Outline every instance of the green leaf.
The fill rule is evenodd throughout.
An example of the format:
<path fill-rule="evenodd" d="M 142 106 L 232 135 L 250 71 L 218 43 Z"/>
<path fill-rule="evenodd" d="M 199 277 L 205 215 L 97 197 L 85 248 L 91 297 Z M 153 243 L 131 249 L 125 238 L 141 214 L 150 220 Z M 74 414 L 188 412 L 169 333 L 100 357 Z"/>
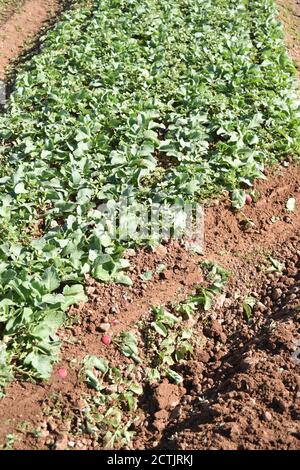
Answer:
<path fill-rule="evenodd" d="M 46 356 L 41 354 L 35 353 L 30 353 L 23 362 L 28 365 L 31 364 L 31 365 L 35 370 L 38 376 L 42 379 L 47 379 L 50 377 L 52 370 L 53 360 L 50 356 Z"/>
<path fill-rule="evenodd" d="M 166 372 L 167 377 L 173 382 L 176 384 L 182 384 L 183 380 L 183 377 L 181 375 L 170 369 L 167 369 Z"/>
<path fill-rule="evenodd" d="M 150 281 L 152 279 L 153 275 L 153 271 L 151 270 L 147 271 L 144 272 L 144 273 L 140 275 L 141 280 L 146 281 Z"/>
<path fill-rule="evenodd" d="M 57 289 L 60 285 L 60 280 L 57 273 L 56 269 L 53 267 L 45 269 L 45 272 L 42 277 L 42 280 L 46 289 L 49 293 Z"/>
<path fill-rule="evenodd" d="M 164 337 L 166 337 L 168 333 L 168 331 L 166 327 L 163 323 L 159 322 L 154 322 L 150 325 L 152 325 L 156 332 L 160 335 Z"/>
<path fill-rule="evenodd" d="M 89 369 L 88 369 L 85 371 L 86 381 L 89 386 L 97 391 L 100 391 L 104 389 L 105 387 L 101 385 L 101 384 L 95 374 Z"/>
<path fill-rule="evenodd" d="M 116 273 L 114 277 L 114 281 L 117 283 L 123 284 L 128 286 L 132 286 L 133 284 L 133 283 L 129 276 L 126 275 L 121 272 L 117 273 Z"/>
<path fill-rule="evenodd" d="M 136 383 L 132 383 L 130 386 L 130 390 L 137 395 L 142 395 L 143 391 L 143 389 L 142 385 Z"/>
<path fill-rule="evenodd" d="M 150 383 L 156 382 L 160 380 L 161 376 L 159 370 L 157 369 L 151 369 L 148 374 L 148 379 Z"/>
<path fill-rule="evenodd" d="M 250 296 L 249 296 L 245 298 L 243 305 L 243 311 L 245 316 L 248 321 L 251 319 L 252 315 L 252 311 L 256 303 L 256 299 L 254 297 Z"/>
<path fill-rule="evenodd" d="M 203 307 L 205 311 L 208 311 L 212 308 L 213 304 L 213 299 L 212 295 L 209 291 L 205 290 L 204 291 L 204 302 Z"/>
<path fill-rule="evenodd" d="M 120 335 L 119 345 L 119 349 L 121 353 L 128 357 L 132 358 L 134 361 L 139 363 L 141 361 L 138 355 L 138 351 L 137 340 L 136 336 L 131 332 L 122 332 Z"/>
<path fill-rule="evenodd" d="M 74 285 L 70 286 L 66 286 L 63 290 L 64 300 L 64 307 L 65 309 L 69 307 L 70 305 L 79 303 L 80 302 L 86 302 L 88 299 L 86 295 L 85 294 L 83 286 L 79 284 Z"/>
<path fill-rule="evenodd" d="M 159 274 L 165 270 L 166 269 L 166 265 L 162 263 L 158 265 L 155 272 L 158 274 Z"/>
<path fill-rule="evenodd" d="M 45 316 L 43 320 L 31 331 L 33 335 L 42 339 L 46 339 L 50 337 L 54 337 L 57 330 L 63 323 L 65 319 L 65 313 L 58 311 L 49 311 Z"/>
<path fill-rule="evenodd" d="M 107 282 L 108 282 L 111 280 L 111 276 L 109 272 L 102 267 L 101 265 L 97 265 L 93 270 L 93 274 L 94 278 L 100 281 Z"/>
<path fill-rule="evenodd" d="M 144 132 L 144 138 L 152 142 L 156 145 L 160 145 L 160 140 L 158 138 L 157 133 L 151 130 L 148 130 Z"/>
<path fill-rule="evenodd" d="M 63 294 L 46 294 L 42 296 L 42 303 L 50 304 L 55 305 L 60 305 L 64 304 L 65 300 L 65 298 Z"/>
<path fill-rule="evenodd" d="M 269 257 L 270 261 L 271 261 L 271 265 L 268 269 L 269 272 L 282 272 L 285 266 L 285 264 L 280 262 L 280 261 L 271 257 Z"/>
<path fill-rule="evenodd" d="M 244 190 L 237 189 L 233 191 L 231 196 L 232 206 L 235 209 L 239 210 L 243 208 L 246 202 L 246 194 Z"/>
<path fill-rule="evenodd" d="M 84 360 L 84 365 L 86 369 L 92 369 L 94 368 L 105 374 L 108 372 L 109 368 L 108 361 L 105 359 L 92 355 L 93 356 L 87 356 Z"/>
<path fill-rule="evenodd" d="M 24 194 L 28 192 L 26 190 L 23 182 L 21 182 L 17 184 L 14 189 L 15 194 Z"/>
<path fill-rule="evenodd" d="M 122 398 L 126 400 L 129 412 L 130 411 L 132 411 L 136 409 L 136 400 L 132 393 L 133 392 L 125 392 L 122 394 Z"/>
<path fill-rule="evenodd" d="M 6 322 L 8 319 L 10 308 L 12 306 L 16 304 L 10 299 L 5 298 L 0 301 L 0 322 Z"/>

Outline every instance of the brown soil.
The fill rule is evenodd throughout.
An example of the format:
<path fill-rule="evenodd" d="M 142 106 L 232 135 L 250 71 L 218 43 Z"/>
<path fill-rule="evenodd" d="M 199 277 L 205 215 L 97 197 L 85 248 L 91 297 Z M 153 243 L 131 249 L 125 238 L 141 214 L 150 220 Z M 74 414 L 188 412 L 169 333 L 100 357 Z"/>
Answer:
<path fill-rule="evenodd" d="M 23 3 L 24 3 L 23 0 L 0 0 L 0 25 L 2 24 L 21 7 L 22 7 Z"/>
<path fill-rule="evenodd" d="M 227 450 L 246 449 L 300 449 L 300 385 L 299 381 L 300 361 L 297 356 L 300 352 L 300 332 L 299 328 L 300 284 L 299 270 L 300 264 L 299 233 L 297 238 L 287 239 L 277 256 L 286 261 L 286 269 L 280 274 L 260 275 L 260 282 L 251 281 L 257 274 L 239 270 L 239 276 L 232 279 L 234 284 L 225 297 L 223 307 L 214 311 L 213 320 L 203 328 L 199 328 L 198 334 L 204 334 L 208 340 L 205 347 L 205 354 L 201 351 L 185 368 L 185 385 L 188 391 L 177 408 L 177 418 L 169 420 L 164 431 L 160 436 L 159 447 L 170 449 L 223 449 Z M 247 323 L 242 321 L 241 303 L 235 301 L 234 297 L 244 286 L 248 282 L 247 290 L 258 300 L 251 321 Z"/>
<path fill-rule="evenodd" d="M 0 80 L 4 80 L 9 64 L 20 54 L 29 41 L 38 33 L 49 18 L 54 15 L 58 8 L 59 2 L 56 0 L 27 0 L 22 7 L 12 14 L 4 24 L 0 24 Z"/>
<path fill-rule="evenodd" d="M 237 213 L 233 212 L 227 200 L 216 202 L 206 209 L 206 249 L 205 258 L 216 262 L 231 271 L 230 281 L 208 316 L 194 326 L 195 335 L 201 339 L 192 359 L 184 362 L 177 368 L 184 378 L 183 386 L 172 385 L 165 380 L 148 388 L 141 398 L 137 413 L 136 435 L 130 446 L 135 449 L 300 449 L 300 361 L 298 357 L 300 346 L 300 211 L 300 190 L 299 167 L 287 163 L 268 171 L 268 180 L 257 183 L 256 188 L 260 195 L 257 202 Z M 89 391 L 81 377 L 81 361 L 88 353 L 106 357 L 114 364 L 132 362 L 120 355 L 114 343 L 107 348 L 100 342 L 105 329 L 114 338 L 123 330 L 135 329 L 140 318 L 148 315 L 150 305 L 167 304 L 184 299 L 203 279 L 199 264 L 203 257 L 189 252 L 184 243 L 174 241 L 158 247 L 155 251 L 147 250 L 126 253 L 131 262 L 130 275 L 134 282 L 132 287 L 99 284 L 90 278 L 86 280 L 89 303 L 70 308 L 68 325 L 59 332 L 63 343 L 61 359 L 48 383 L 39 385 L 20 381 L 9 384 L 5 398 L 0 401 L 0 445 L 7 443 L 7 436 L 14 436 L 18 439 L 11 445 L 16 449 L 94 449 L 100 447 L 91 435 L 79 435 L 74 432 L 74 419 L 79 419 L 83 398 Z M 251 318 L 244 318 L 243 301 L 249 294 L 257 300 Z M 290 197 L 296 198 L 296 212 L 287 213 L 285 204 Z M 282 263 L 282 270 L 270 272 L 270 256 Z M 140 275 L 149 269 L 155 273 L 150 281 L 142 281 Z M 66 379 L 61 379 L 57 372 L 61 366 L 68 370 Z M 245 219 L 254 222 L 246 231 Z M 160 264 L 166 265 L 161 273 L 156 272 Z"/>
<path fill-rule="evenodd" d="M 285 30 L 285 35 L 286 43 L 289 49 L 290 54 L 293 59 L 297 69 L 299 77 L 300 75 L 300 35 L 299 24 L 300 8 L 300 4 L 299 0 L 276 0 L 279 7 L 281 20 L 283 22 Z"/>

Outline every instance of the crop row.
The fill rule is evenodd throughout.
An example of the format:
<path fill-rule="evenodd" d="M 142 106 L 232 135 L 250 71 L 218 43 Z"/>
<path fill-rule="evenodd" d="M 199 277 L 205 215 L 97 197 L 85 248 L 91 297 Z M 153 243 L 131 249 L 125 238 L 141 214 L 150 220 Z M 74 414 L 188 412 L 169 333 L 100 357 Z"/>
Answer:
<path fill-rule="evenodd" d="M 63 323 L 66 309 L 73 303 L 86 300 L 83 285 L 87 272 L 100 281 L 131 282 L 124 272 L 126 265 L 121 256 L 129 241 L 113 238 L 97 207 L 104 203 L 112 204 L 125 196 L 149 206 L 154 203 L 169 205 L 176 202 L 204 200 L 214 193 L 251 186 L 254 179 L 264 177 L 264 167 L 290 154 L 299 155 L 299 110 L 294 83 L 294 69 L 286 51 L 273 0 L 115 0 L 92 0 L 87 5 L 66 13 L 61 21 L 43 38 L 41 51 L 25 64 L 19 73 L 6 111 L 0 118 L 0 231 L 0 384 L 11 378 L 14 372 L 47 378 L 60 350 L 55 330 Z M 138 243 L 154 243 L 142 238 Z"/>

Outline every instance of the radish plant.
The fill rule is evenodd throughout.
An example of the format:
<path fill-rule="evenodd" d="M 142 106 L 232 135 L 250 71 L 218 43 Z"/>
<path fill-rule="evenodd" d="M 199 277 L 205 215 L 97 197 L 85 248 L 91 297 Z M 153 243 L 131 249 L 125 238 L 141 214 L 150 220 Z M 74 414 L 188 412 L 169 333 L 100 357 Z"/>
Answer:
<path fill-rule="evenodd" d="M 59 353 L 59 341 L 55 332 L 64 323 L 65 312 L 70 305 L 87 300 L 82 286 L 87 273 L 102 282 L 119 282 L 129 286 L 132 279 L 125 273 L 129 263 L 122 259 L 122 253 L 129 245 L 126 239 L 111 236 L 109 229 L 110 219 L 102 219 L 98 207 L 105 204 L 111 207 L 125 196 L 150 208 L 156 203 L 168 206 L 175 203 L 203 201 L 213 194 L 227 190 L 234 193 L 237 208 L 246 201 L 245 195 L 255 178 L 264 178 L 264 168 L 288 155 L 299 155 L 299 107 L 294 82 L 294 67 L 286 52 L 274 0 L 173 0 L 91 0 L 88 5 L 66 13 L 58 24 L 43 37 L 41 51 L 24 65 L 18 74 L 5 113 L 0 116 L 0 335 L 6 349 L 0 364 L 0 386 L 15 373 L 43 379 L 48 378 Z M 153 243 L 151 239 L 141 236 L 137 243 Z M 166 325 L 160 321 L 158 328 L 165 332 Z M 204 303 L 208 308 L 210 301 L 208 292 Z"/>

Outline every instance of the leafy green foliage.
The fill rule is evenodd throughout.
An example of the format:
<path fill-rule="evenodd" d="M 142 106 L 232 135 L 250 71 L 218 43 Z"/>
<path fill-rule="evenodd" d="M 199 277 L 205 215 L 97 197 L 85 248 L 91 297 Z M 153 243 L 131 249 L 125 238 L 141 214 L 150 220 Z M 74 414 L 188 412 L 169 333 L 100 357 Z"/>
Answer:
<path fill-rule="evenodd" d="M 11 368 L 7 363 L 6 344 L 1 341 L 0 342 L 0 393 L 1 391 L 1 387 L 3 387 L 4 386 L 6 381 L 10 380 L 12 377 L 12 372 Z M 1 397 L 1 392 L 0 394 L 0 399 Z"/>
<path fill-rule="evenodd" d="M 138 398 L 143 392 L 143 387 L 136 382 L 127 378 L 135 369 L 132 365 L 128 366 L 125 371 L 123 368 L 111 367 L 107 360 L 96 356 L 87 356 L 83 362 L 83 367 L 85 375 L 85 380 L 87 384 L 98 392 L 95 396 L 91 395 L 87 396 L 87 404 L 85 426 L 81 431 L 93 434 L 99 434 L 106 448 L 114 448 L 116 444 L 123 445 L 129 442 L 135 432 L 129 429 L 134 421 L 132 416 L 132 420 L 128 419 L 128 415 L 133 414 L 137 408 Z"/>
<path fill-rule="evenodd" d="M 247 296 L 249 297 L 246 297 L 243 303 L 243 312 L 245 317 L 247 321 L 250 321 L 252 317 L 252 311 L 256 303 L 256 299 L 252 296 Z"/>
<path fill-rule="evenodd" d="M 122 332 L 120 335 L 120 339 L 118 342 L 119 349 L 121 353 L 125 355 L 127 357 L 132 358 L 135 362 L 139 363 L 141 361 L 138 354 L 138 347 L 137 343 L 138 343 L 136 336 L 131 332 Z"/>
<path fill-rule="evenodd" d="M 14 364 L 19 372 L 42 378 L 48 377 L 59 352 L 59 342 L 54 333 L 63 320 L 63 312 L 73 303 L 83 302 L 86 298 L 81 286 L 87 273 L 102 282 L 119 282 L 130 286 L 131 281 L 124 271 L 128 266 L 121 256 L 127 240 L 111 236 L 109 218 L 102 217 L 97 204 L 112 205 L 125 195 L 149 207 L 153 203 L 170 204 L 201 199 L 225 189 L 232 191 L 251 186 L 254 179 L 263 177 L 264 167 L 289 154 L 299 154 L 299 107 L 293 82 L 294 69 L 286 51 L 273 0 L 178 0 L 170 2 L 166 0 L 91 0 L 88 5 L 69 12 L 43 40 L 41 52 L 30 60 L 19 73 L 5 114 L 0 116 L 0 320 L 6 347 L 6 365 Z M 162 337 L 169 325 L 164 319 L 154 322 Z M 211 291 L 202 294 L 205 309 L 211 306 Z M 137 242 L 152 242 L 141 235 Z"/>
<path fill-rule="evenodd" d="M 173 328 L 177 320 L 176 316 L 169 312 L 163 307 L 159 307 L 153 307 L 153 312 L 155 316 L 155 320 L 156 321 L 152 322 L 152 326 L 156 331 L 159 334 L 165 338 L 168 334 L 168 328 Z"/>
<path fill-rule="evenodd" d="M 225 284 L 226 284 L 230 274 L 228 271 L 214 263 L 210 262 L 205 262 L 201 264 L 207 276 L 207 279 L 209 283 L 208 287 L 199 287 L 198 293 L 192 298 L 197 306 L 201 305 L 205 312 L 212 308 L 215 295 L 221 293 Z"/>
<path fill-rule="evenodd" d="M 147 320 L 143 326 L 145 344 L 147 351 L 147 357 L 145 361 L 149 365 L 148 376 L 148 380 L 151 382 L 159 380 L 162 375 L 179 385 L 183 380 L 181 376 L 172 367 L 183 360 L 187 360 L 192 356 L 195 344 L 195 340 L 192 329 L 186 323 L 198 314 L 209 311 L 212 307 L 216 296 L 222 293 L 229 276 L 229 272 L 223 268 L 211 262 L 203 262 L 202 266 L 208 283 L 208 287 L 199 287 L 195 295 L 192 295 L 177 305 L 172 307 L 171 311 L 164 306 L 152 306 L 152 321 Z"/>
<path fill-rule="evenodd" d="M 86 394 L 82 394 L 80 402 L 71 413 L 69 409 L 65 415 L 65 407 L 63 403 L 59 404 L 53 400 L 54 409 L 50 406 L 44 412 L 47 416 L 60 413 L 62 422 L 69 421 L 73 437 L 80 436 L 84 433 L 92 435 L 94 441 L 110 449 L 116 449 L 129 443 L 138 428 L 144 420 L 144 414 L 139 412 L 149 390 L 149 384 L 157 382 L 164 378 L 176 384 L 182 384 L 184 379 L 180 372 L 180 364 L 191 357 L 195 347 L 203 347 L 205 340 L 194 337 L 192 326 L 203 313 L 203 305 L 197 295 L 189 297 L 178 305 L 173 305 L 168 309 L 164 306 L 152 307 L 150 319 L 149 315 L 135 327 L 135 332 L 121 332 L 114 341 L 121 353 L 133 361 L 120 361 L 117 368 L 114 360 L 110 361 L 94 355 L 85 357 L 82 363 L 82 377 L 85 382 L 92 390 Z M 204 263 L 207 276 L 210 280 L 217 283 L 223 278 L 223 283 L 213 295 L 220 293 L 229 273 L 212 263 Z M 80 410 L 80 420 L 78 415 Z"/>
<path fill-rule="evenodd" d="M 231 196 L 232 202 L 232 206 L 233 208 L 238 210 L 244 207 L 244 206 L 246 202 L 246 194 L 244 190 L 240 189 L 235 189 L 232 193 L 232 198 Z"/>
<path fill-rule="evenodd" d="M 153 271 L 149 270 L 150 271 L 146 271 L 140 275 L 141 280 L 146 281 L 150 281 L 152 279 L 153 275 Z"/>

